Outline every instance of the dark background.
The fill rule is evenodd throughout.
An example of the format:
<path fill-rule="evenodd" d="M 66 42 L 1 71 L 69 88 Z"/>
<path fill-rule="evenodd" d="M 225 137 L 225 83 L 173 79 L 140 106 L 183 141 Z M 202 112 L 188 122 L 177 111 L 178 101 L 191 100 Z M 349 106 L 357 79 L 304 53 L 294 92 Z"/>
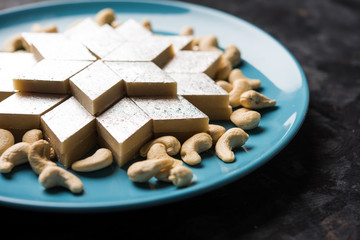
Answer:
<path fill-rule="evenodd" d="M 171 239 L 339 239 L 360 239 L 360 106 L 360 0 L 354 0 L 220 0 L 196 0 L 190 2 L 215 8 L 242 18 L 260 27 L 272 35 L 288 48 L 301 64 L 308 79 L 310 90 L 310 100 L 309 111 L 302 127 L 297 135 L 285 149 L 264 166 L 247 176 L 220 189 L 186 200 L 164 205 L 134 211 L 88 214 L 70 214 L 35 212 L 25 210 L 0 207 L 1 231 L 8 231 L 10 226 L 14 226 L 15 231 L 9 231 L 10 237 L 23 236 L 45 236 L 51 239 L 88 237 L 133 239 L 165 237 Z M 37 1 L 31 0 L 0 0 L 0 9 Z"/>

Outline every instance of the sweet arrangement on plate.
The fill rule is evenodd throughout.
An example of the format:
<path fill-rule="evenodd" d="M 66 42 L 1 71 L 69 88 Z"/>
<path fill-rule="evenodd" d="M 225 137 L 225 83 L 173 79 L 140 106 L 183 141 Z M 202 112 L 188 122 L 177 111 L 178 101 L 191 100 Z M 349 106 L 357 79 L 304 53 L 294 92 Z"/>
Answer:
<path fill-rule="evenodd" d="M 235 159 L 233 149 L 242 147 L 250 137 L 245 131 L 258 128 L 262 115 L 256 110 L 275 106 L 277 101 L 261 94 L 261 80 L 246 77 L 238 67 L 241 61 L 240 49 L 234 45 L 227 45 L 224 50 L 219 47 L 216 35 L 196 36 L 192 27 L 184 26 L 178 35 L 165 35 L 153 33 L 150 19 L 140 22 L 130 19 L 119 23 L 113 9 L 107 8 L 100 11 L 92 18 L 79 19 L 60 34 L 55 25 L 34 25 L 29 32 L 20 33 L 11 37 L 4 43 L 0 58 L 0 155 L 0 172 L 5 174 L 22 164 L 29 164 L 44 188 L 64 187 L 76 194 L 82 193 L 85 187 L 76 172 L 93 172 L 108 167 L 114 162 L 121 168 L 128 164 L 127 177 L 134 182 L 147 182 L 152 178 L 173 184 L 180 188 L 193 184 L 193 169 L 202 161 L 202 153 L 214 147 L 218 160 L 231 164 Z M 234 126 L 228 129 L 211 121 L 230 121 Z M 88 153 L 97 146 L 101 146 L 92 155 Z"/>

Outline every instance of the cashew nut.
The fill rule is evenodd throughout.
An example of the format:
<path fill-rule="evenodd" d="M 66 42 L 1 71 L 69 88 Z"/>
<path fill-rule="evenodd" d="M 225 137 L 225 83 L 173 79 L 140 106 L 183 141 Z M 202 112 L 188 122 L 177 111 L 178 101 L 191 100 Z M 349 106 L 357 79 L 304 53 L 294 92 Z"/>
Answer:
<path fill-rule="evenodd" d="M 213 124 L 209 124 L 209 128 L 207 132 L 211 137 L 212 139 L 213 144 L 217 144 L 216 143 L 218 140 L 226 131 L 225 127 L 224 127 L 220 125 Z"/>
<path fill-rule="evenodd" d="M 145 157 L 146 157 L 149 150 L 153 144 L 157 143 L 161 143 L 165 145 L 166 147 L 166 152 L 170 155 L 172 156 L 177 154 L 180 150 L 181 146 L 181 144 L 177 138 L 172 136 L 164 136 L 157 138 L 147 143 L 142 147 L 141 148 L 139 152 L 140 156 Z"/>
<path fill-rule="evenodd" d="M 29 130 L 24 134 L 22 138 L 22 142 L 26 142 L 31 144 L 39 140 L 43 139 L 43 132 L 39 129 L 32 129 L 30 130 Z M 50 146 L 50 159 L 55 158 L 56 156 L 56 154 L 54 148 Z"/>
<path fill-rule="evenodd" d="M 51 161 L 50 158 L 50 146 L 49 142 L 46 141 L 41 139 L 31 144 L 28 154 L 28 159 L 31 167 L 35 173 L 39 175 L 46 167 L 51 166 L 57 166 L 56 163 Z"/>
<path fill-rule="evenodd" d="M 259 112 L 245 108 L 241 108 L 236 110 L 231 114 L 230 119 L 236 126 L 244 130 L 249 130 L 255 128 L 259 125 L 260 121 L 261 115 Z"/>
<path fill-rule="evenodd" d="M 0 129 L 0 156 L 10 147 L 13 145 L 14 145 L 15 141 L 13 134 L 9 131 L 4 129 Z"/>
<path fill-rule="evenodd" d="M 237 65 L 241 62 L 241 54 L 238 48 L 234 45 L 228 45 L 225 50 L 223 56 L 225 58 L 229 60 L 231 64 L 232 68 L 233 67 Z"/>
<path fill-rule="evenodd" d="M 240 102 L 240 97 L 242 93 L 251 89 L 251 87 L 249 83 L 246 80 L 242 79 L 237 79 L 233 84 L 233 88 L 229 94 L 229 101 L 231 106 L 233 107 L 237 107 L 241 105 Z"/>
<path fill-rule="evenodd" d="M 122 22 L 115 20 L 112 22 L 111 23 L 111 27 L 115 28 L 119 27 L 122 23 Z"/>
<path fill-rule="evenodd" d="M 147 29 L 147 30 L 152 31 L 152 28 L 151 23 L 149 19 L 144 19 L 141 23 L 141 25 Z"/>
<path fill-rule="evenodd" d="M 24 45 L 23 38 L 21 34 L 16 34 L 12 36 L 5 40 L 4 45 L 3 43 L 2 51 L 7 52 L 13 52 L 24 49 L 25 48 Z"/>
<path fill-rule="evenodd" d="M 39 24 L 33 24 L 31 28 L 31 32 L 38 33 L 58 33 L 58 30 L 56 25 L 52 24 L 47 25 L 43 26 Z"/>
<path fill-rule="evenodd" d="M 260 109 L 274 106 L 275 104 L 276 106 L 276 100 L 271 99 L 258 92 L 254 90 L 250 90 L 241 94 L 240 99 L 240 105 L 242 105 L 244 107 L 251 109 Z"/>
<path fill-rule="evenodd" d="M 136 182 L 145 182 L 156 175 L 161 169 L 168 168 L 173 164 L 173 160 L 170 158 L 164 158 L 162 159 L 149 159 L 141 161 L 136 162 L 131 165 L 130 166 L 127 171 L 128 176 L 131 181 Z"/>
<path fill-rule="evenodd" d="M 260 88 L 261 84 L 261 81 L 258 79 L 251 79 L 247 77 L 243 74 L 241 70 L 236 68 L 231 71 L 228 78 L 230 83 L 234 83 L 237 79 L 244 79 L 248 81 L 252 89 L 256 89 Z"/>
<path fill-rule="evenodd" d="M 173 159 L 174 161 L 172 165 L 168 168 L 161 169 L 155 176 L 155 178 L 161 181 L 167 182 L 171 182 L 170 178 L 169 180 L 170 172 L 173 168 L 174 168 L 178 166 L 183 166 L 183 161 L 177 159 Z"/>
<path fill-rule="evenodd" d="M 232 65 L 230 61 L 226 58 L 223 56 L 221 56 L 217 71 L 216 75 L 216 79 L 223 79 L 223 80 L 227 79 L 232 69 Z"/>
<path fill-rule="evenodd" d="M 181 148 L 181 157 L 185 163 L 189 164 L 190 165 L 195 165 L 201 162 L 201 156 L 198 154 L 209 149 L 212 147 L 212 137 L 207 133 L 199 133 L 194 135 L 188 139 L 184 142 Z"/>
<path fill-rule="evenodd" d="M 220 137 L 215 146 L 216 155 L 223 161 L 226 162 L 233 162 L 235 159 L 235 155 L 232 149 L 244 145 L 249 138 L 249 136 L 245 131 L 240 128 L 230 128 Z"/>
<path fill-rule="evenodd" d="M 97 24 L 101 26 L 107 24 L 111 25 L 111 24 L 115 19 L 116 18 L 114 10 L 110 8 L 105 8 L 100 11 L 95 15 L 95 19 L 94 19 Z"/>
<path fill-rule="evenodd" d="M 184 187 L 190 185 L 193 177 L 193 171 L 187 167 L 183 166 L 176 166 L 170 170 L 170 174 L 168 178 L 169 180 L 173 182 L 173 184 L 177 186 L 178 187 Z"/>
<path fill-rule="evenodd" d="M 204 36 L 199 38 L 198 41 L 198 46 L 200 51 L 218 51 L 222 52 L 218 47 L 218 41 L 216 36 L 212 35 L 208 36 Z"/>
<path fill-rule="evenodd" d="M 221 87 L 226 91 L 229 93 L 230 93 L 233 88 L 233 85 L 227 81 L 223 80 L 216 80 L 216 84 Z"/>
<path fill-rule="evenodd" d="M 112 164 L 113 160 L 113 156 L 111 151 L 108 149 L 104 148 L 100 148 L 91 156 L 81 160 L 75 162 L 71 166 L 73 170 L 81 172 L 89 172 L 98 170 L 106 167 Z"/>
<path fill-rule="evenodd" d="M 15 144 L 10 147 L 1 155 L 0 160 L 0 172 L 4 173 L 8 173 L 9 172 L 16 166 L 27 162 L 28 160 L 28 154 L 30 147 L 30 143 L 20 142 Z"/>
<path fill-rule="evenodd" d="M 68 189 L 73 193 L 81 193 L 83 190 L 83 184 L 81 180 L 76 176 L 70 172 L 58 166 L 48 166 L 41 172 L 38 179 L 40 184 L 46 189 L 58 186 L 64 187 Z"/>
<path fill-rule="evenodd" d="M 194 35 L 194 29 L 190 26 L 185 26 L 180 30 L 180 34 L 178 35 L 185 36 L 190 36 Z"/>

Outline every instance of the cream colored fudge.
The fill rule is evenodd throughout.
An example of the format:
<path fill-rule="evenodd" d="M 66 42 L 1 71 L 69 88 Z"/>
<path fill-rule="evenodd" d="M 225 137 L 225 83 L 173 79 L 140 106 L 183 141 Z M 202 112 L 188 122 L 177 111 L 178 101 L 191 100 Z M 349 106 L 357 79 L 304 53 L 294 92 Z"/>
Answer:
<path fill-rule="evenodd" d="M 186 133 L 200 132 L 207 131 L 208 127 L 209 119 L 207 115 L 206 115 L 188 101 L 182 96 L 175 96 L 177 97 L 157 98 L 135 97 L 131 98 L 153 121 L 153 132 L 156 134 L 162 134 L 177 133 L 181 134 Z"/>
<path fill-rule="evenodd" d="M 194 37 L 192 36 L 187 36 L 169 35 L 153 35 L 152 38 L 156 39 L 159 41 L 164 41 L 170 43 L 168 44 L 172 44 L 174 49 L 175 53 L 181 50 L 193 50 L 193 41 Z"/>
<path fill-rule="evenodd" d="M 64 35 L 71 40 L 79 42 L 85 46 L 95 55 L 99 58 L 102 58 L 108 54 L 116 48 L 125 42 L 125 38 L 116 32 L 112 27 L 107 24 L 100 26 L 96 23 L 90 18 L 86 18 L 77 24 L 73 27 L 64 32 Z"/>
<path fill-rule="evenodd" d="M 79 102 L 93 115 L 97 115 L 104 111 L 112 104 L 121 98 L 125 95 L 125 91 L 124 82 L 121 77 L 116 74 L 106 65 L 102 61 L 98 60 L 77 74 L 70 78 L 70 87 L 72 95 L 76 97 Z"/>
<path fill-rule="evenodd" d="M 232 110 L 229 106 L 229 94 L 223 89 L 219 86 L 209 77 L 203 73 L 194 74 L 180 73 L 168 73 L 177 83 L 178 88 L 177 93 L 185 98 L 195 106 L 207 115 L 212 120 L 229 120 L 230 115 Z"/>
<path fill-rule="evenodd" d="M 116 28 L 116 32 L 129 41 L 139 41 L 152 35 L 152 32 L 147 29 L 133 19 L 129 19 Z"/>
<path fill-rule="evenodd" d="M 96 128 L 95 117 L 90 114 L 76 99 L 75 97 L 72 97 L 45 114 L 41 118 L 41 126 L 44 132 L 44 134 L 54 148 L 60 163 L 66 168 L 70 167 L 73 162 L 77 160 L 95 146 L 96 142 Z"/>
<path fill-rule="evenodd" d="M 88 60 L 92 61 L 97 60 L 95 56 L 89 52 L 87 48 L 78 42 L 67 39 L 63 34 L 59 33 L 22 33 L 22 37 L 23 37 L 26 48 L 32 52 L 37 60 L 45 59 L 66 60 Z"/>
<path fill-rule="evenodd" d="M 185 51 L 180 51 L 176 53 L 175 57 L 168 62 L 163 68 L 163 70 L 169 73 L 206 73 L 209 77 L 214 78 L 217 71 L 220 59 L 221 52 L 215 51 L 193 51 L 183 50 Z"/>
<path fill-rule="evenodd" d="M 45 113 L 53 108 L 59 104 L 67 98 L 67 95 L 48 94 L 32 93 L 17 92 L 4 100 L 0 104 L 0 128 L 11 129 L 31 129 L 40 127 L 40 117 Z"/>
<path fill-rule="evenodd" d="M 118 102 L 98 117 L 96 119 L 100 145 L 110 148 L 119 167 L 121 167 L 136 156 L 141 146 L 152 138 L 152 119 L 145 113 L 132 101 L 128 98 L 124 98 Z"/>
<path fill-rule="evenodd" d="M 176 96 L 177 92 L 177 84 L 168 74 L 161 70 L 158 66 L 151 62 L 105 62 L 120 78 L 125 80 L 126 90 L 128 96 Z"/>
<path fill-rule="evenodd" d="M 160 67 L 162 67 L 167 63 L 174 57 L 174 51 L 172 45 L 165 41 L 158 41 L 152 38 L 148 38 L 141 42 L 134 42 L 136 41 L 127 42 L 121 45 L 112 52 L 103 58 L 104 61 L 112 61 L 135 62 L 147 62 L 151 61 Z"/>
<path fill-rule="evenodd" d="M 36 92 L 57 93 L 62 94 L 70 92 L 69 85 L 69 78 L 77 73 L 92 63 L 91 61 L 79 61 L 57 60 L 52 60 L 44 59 L 37 63 L 30 69 L 20 74 L 15 78 L 13 79 L 14 89 L 21 91 L 32 92 Z"/>
<path fill-rule="evenodd" d="M 23 71 L 24 71 L 32 67 L 36 62 L 35 58 L 34 58 L 33 54 L 24 52 L 16 52 L 12 53 L 6 52 L 0 52 L 0 101 L 1 101 L 16 92 L 13 86 L 13 78 Z"/>

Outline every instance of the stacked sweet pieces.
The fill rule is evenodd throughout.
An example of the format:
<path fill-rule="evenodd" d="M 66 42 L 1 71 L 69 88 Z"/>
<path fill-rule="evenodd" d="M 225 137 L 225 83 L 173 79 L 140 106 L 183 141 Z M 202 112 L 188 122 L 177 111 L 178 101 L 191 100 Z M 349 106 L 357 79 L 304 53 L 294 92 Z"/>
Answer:
<path fill-rule="evenodd" d="M 22 34 L 23 44 L 28 53 L 0 53 L 4 59 L 16 56 L 22 61 L 29 62 L 18 69 L 17 73 L 11 72 L 14 88 L 5 94 L 12 95 L 0 103 L 0 127 L 19 133 L 17 139 L 26 131 L 32 128 L 41 128 L 53 147 L 61 164 L 68 168 L 98 142 L 112 150 L 115 159 L 120 167 L 133 158 L 144 143 L 154 137 L 171 135 L 184 140 L 196 133 L 208 130 L 209 119 L 228 120 L 231 112 L 228 93 L 216 84 L 214 79 L 220 60 L 221 52 L 201 51 L 193 50 L 193 36 L 168 36 L 156 35 L 135 21 L 131 19 L 114 28 L 107 24 L 100 26 L 92 19 L 86 18 L 62 33 L 27 32 Z M 213 106 L 222 111 L 211 111 Z M 37 111 L 31 111 L 28 105 L 34 107 Z"/>

